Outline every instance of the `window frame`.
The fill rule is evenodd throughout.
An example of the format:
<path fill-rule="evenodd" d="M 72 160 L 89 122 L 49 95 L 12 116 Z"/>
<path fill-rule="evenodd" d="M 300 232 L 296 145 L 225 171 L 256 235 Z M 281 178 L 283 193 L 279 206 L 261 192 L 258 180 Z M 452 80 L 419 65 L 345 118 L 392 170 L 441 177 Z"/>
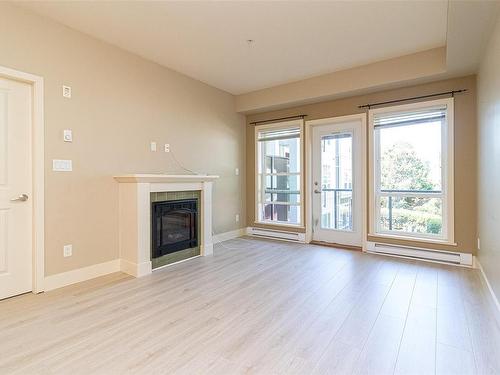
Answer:
<path fill-rule="evenodd" d="M 435 242 L 452 245 L 456 245 L 454 241 L 454 98 L 448 98 L 373 109 L 368 110 L 370 159 L 369 168 L 369 184 L 370 188 L 369 201 L 370 212 L 369 219 L 369 236 L 402 239 L 412 241 Z M 380 210 L 378 206 L 379 198 L 385 196 L 381 191 L 380 187 L 380 150 L 379 133 L 375 131 L 374 122 L 374 116 L 380 114 L 387 114 L 446 106 L 446 117 L 441 129 L 441 157 L 442 168 L 441 175 L 441 193 L 427 193 L 423 192 L 411 193 L 401 193 L 400 196 L 428 197 L 441 198 L 443 219 L 441 235 L 436 235 L 420 233 L 412 233 L 381 230 L 380 225 Z M 399 193 L 391 193 L 393 197 Z"/>
<path fill-rule="evenodd" d="M 297 228 L 304 228 L 304 170 L 304 120 L 302 119 L 258 125 L 254 125 L 254 142 L 255 158 L 254 162 L 255 194 L 255 212 L 254 223 L 259 224 Z M 300 203 L 293 206 L 299 206 L 299 218 L 300 222 L 296 224 L 292 223 L 260 219 L 261 215 L 259 209 L 259 205 L 265 203 L 265 193 L 263 187 L 259 187 L 259 157 L 262 157 L 259 153 L 259 142 L 258 133 L 264 130 L 277 130 L 293 128 L 299 127 L 299 147 L 300 153 L 299 158 L 300 172 L 287 173 L 286 175 L 295 176 L 299 176 L 300 186 L 299 190 L 300 198 Z M 265 169 L 265 158 L 262 158 L 262 163 L 261 167 L 263 172 Z M 262 181 L 263 186 L 265 182 L 265 178 L 264 177 Z M 259 193 L 259 189 L 262 193 L 260 197 Z M 283 175 L 285 174 L 279 173 L 278 175 Z"/>

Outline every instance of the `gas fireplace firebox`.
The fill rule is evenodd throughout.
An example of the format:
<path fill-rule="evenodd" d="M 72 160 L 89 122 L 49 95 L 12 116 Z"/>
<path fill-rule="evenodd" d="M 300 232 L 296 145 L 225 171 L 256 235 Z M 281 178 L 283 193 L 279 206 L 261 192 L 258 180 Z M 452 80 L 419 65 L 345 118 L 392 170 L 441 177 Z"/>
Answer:
<path fill-rule="evenodd" d="M 198 222 L 197 224 L 198 203 L 198 199 L 184 199 L 182 200 L 173 200 L 157 202 L 152 202 L 152 258 L 158 258 L 164 255 L 191 248 L 198 247 Z"/>

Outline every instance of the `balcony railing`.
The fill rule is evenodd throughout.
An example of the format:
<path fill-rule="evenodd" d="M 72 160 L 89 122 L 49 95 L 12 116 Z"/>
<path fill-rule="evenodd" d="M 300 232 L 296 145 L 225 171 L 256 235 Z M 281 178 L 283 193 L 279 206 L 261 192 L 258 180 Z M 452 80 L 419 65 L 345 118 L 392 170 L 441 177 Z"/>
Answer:
<path fill-rule="evenodd" d="M 386 221 L 388 230 L 390 231 L 394 230 L 394 199 L 409 198 L 429 199 L 436 198 L 442 198 L 442 190 L 416 190 L 394 189 L 380 189 L 380 197 L 387 198 L 387 219 L 381 216 L 381 221 Z"/>
<path fill-rule="evenodd" d="M 353 220 L 352 211 L 352 188 L 322 188 L 321 191 L 322 193 L 333 192 L 333 210 L 334 224 L 333 228 L 336 229 L 348 230 L 352 229 L 352 218 Z M 346 197 L 340 197 L 341 193 L 350 193 L 350 196 Z M 342 212 L 341 208 L 343 205 L 346 209 Z M 321 194 L 326 200 L 325 194 Z M 323 207 L 325 207 L 326 201 Z"/>

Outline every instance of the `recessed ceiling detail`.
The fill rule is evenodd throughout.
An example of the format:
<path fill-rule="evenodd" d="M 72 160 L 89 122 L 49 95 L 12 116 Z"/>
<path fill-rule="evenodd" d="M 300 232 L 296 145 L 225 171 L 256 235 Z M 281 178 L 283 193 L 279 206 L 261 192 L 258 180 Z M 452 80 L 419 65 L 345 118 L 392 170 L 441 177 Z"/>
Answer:
<path fill-rule="evenodd" d="M 45 1 L 41 2 L 24 2 L 20 6 L 30 9 L 90 35 L 233 94 L 240 94 L 405 55 L 446 45 L 447 19 L 447 1 L 422 1 L 284 2 L 95 2 L 80 1 L 72 2 Z"/>

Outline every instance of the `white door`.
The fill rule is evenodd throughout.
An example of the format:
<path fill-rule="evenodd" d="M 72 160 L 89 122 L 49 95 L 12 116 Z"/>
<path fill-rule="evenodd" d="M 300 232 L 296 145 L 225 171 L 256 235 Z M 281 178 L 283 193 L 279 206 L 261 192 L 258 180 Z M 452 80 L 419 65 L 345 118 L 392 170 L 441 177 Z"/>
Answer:
<path fill-rule="evenodd" d="M 313 216 L 313 240 L 352 246 L 362 246 L 363 225 L 362 202 L 362 186 L 363 182 L 362 167 L 362 158 L 366 156 L 362 148 L 362 120 L 352 120 L 344 122 L 339 122 L 333 119 L 331 123 L 326 123 L 312 127 L 312 176 L 313 202 L 312 206 Z"/>
<path fill-rule="evenodd" d="M 32 290 L 32 158 L 31 135 L 32 90 L 29 84 L 6 79 L 0 77 L 0 299 L 27 292 Z"/>

